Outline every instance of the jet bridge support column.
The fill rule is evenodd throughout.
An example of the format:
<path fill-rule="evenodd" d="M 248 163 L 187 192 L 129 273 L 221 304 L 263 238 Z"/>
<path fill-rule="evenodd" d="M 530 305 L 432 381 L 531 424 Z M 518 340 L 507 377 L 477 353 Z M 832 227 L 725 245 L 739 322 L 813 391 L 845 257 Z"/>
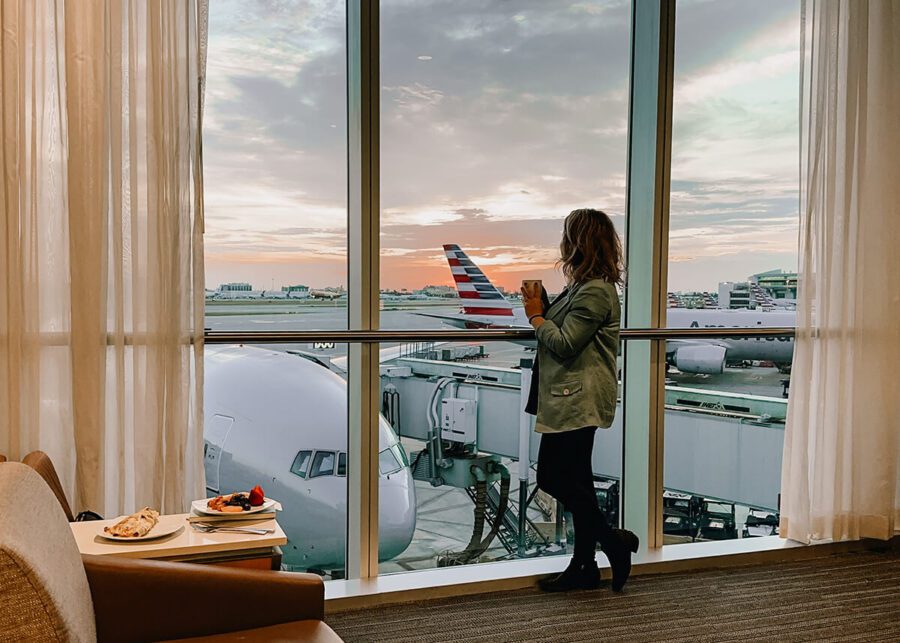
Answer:
<path fill-rule="evenodd" d="M 531 359 L 521 359 L 520 364 L 521 381 L 520 388 L 520 405 L 518 459 L 519 490 L 518 495 L 518 553 L 520 557 L 524 556 L 526 548 L 526 537 L 528 493 L 530 462 L 530 451 L 531 417 L 524 411 L 529 397 L 533 363 Z"/>

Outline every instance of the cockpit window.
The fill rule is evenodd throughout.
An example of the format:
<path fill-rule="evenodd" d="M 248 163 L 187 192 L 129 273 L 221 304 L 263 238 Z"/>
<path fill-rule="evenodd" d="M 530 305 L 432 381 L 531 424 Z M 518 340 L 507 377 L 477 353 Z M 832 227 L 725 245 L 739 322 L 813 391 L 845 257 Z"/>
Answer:
<path fill-rule="evenodd" d="M 399 461 L 403 467 L 408 467 L 409 463 L 406 452 L 400 444 L 394 444 L 391 448 L 395 456 Z"/>
<path fill-rule="evenodd" d="M 308 450 L 298 452 L 289 471 L 303 478 L 307 478 L 307 469 L 312 452 Z"/>
<path fill-rule="evenodd" d="M 337 476 L 346 476 L 346 472 L 347 454 L 344 452 L 339 453 L 337 471 Z"/>
<path fill-rule="evenodd" d="M 388 448 L 379 453 L 379 470 L 382 475 L 389 475 L 398 471 L 403 467 L 392 449 Z"/>
<path fill-rule="evenodd" d="M 335 466 L 335 453 L 328 451 L 317 451 L 314 456 L 309 478 L 313 478 L 328 475 L 333 475 Z"/>

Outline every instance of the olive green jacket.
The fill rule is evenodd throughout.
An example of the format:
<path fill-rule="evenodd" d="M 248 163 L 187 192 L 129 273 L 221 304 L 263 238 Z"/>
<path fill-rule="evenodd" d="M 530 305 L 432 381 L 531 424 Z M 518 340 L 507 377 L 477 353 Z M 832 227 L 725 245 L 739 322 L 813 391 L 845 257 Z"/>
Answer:
<path fill-rule="evenodd" d="M 610 427 L 615 416 L 618 390 L 617 365 L 620 322 L 620 305 L 618 295 L 613 285 L 601 279 L 594 279 L 572 288 L 554 301 L 545 313 L 545 321 L 536 331 L 537 343 L 538 383 L 536 418 L 537 432 L 561 432 L 589 426 Z"/>

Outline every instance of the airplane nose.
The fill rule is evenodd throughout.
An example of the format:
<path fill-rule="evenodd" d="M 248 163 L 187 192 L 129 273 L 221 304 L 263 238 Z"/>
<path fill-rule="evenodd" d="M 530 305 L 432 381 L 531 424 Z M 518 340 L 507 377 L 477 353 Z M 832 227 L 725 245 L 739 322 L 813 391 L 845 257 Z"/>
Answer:
<path fill-rule="evenodd" d="M 379 487 L 379 560 L 386 560 L 397 556 L 407 548 L 412 540 L 416 523 L 416 502 L 414 482 L 409 468 L 405 468 L 401 471 L 381 479 Z"/>

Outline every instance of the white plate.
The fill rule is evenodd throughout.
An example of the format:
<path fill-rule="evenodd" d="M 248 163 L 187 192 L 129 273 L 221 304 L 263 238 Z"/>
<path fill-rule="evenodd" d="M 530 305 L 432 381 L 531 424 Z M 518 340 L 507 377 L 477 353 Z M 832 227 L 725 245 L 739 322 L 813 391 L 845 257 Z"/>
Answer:
<path fill-rule="evenodd" d="M 128 537 L 116 536 L 106 533 L 102 527 L 99 530 L 99 535 L 106 539 L 117 541 L 128 542 L 150 540 L 159 538 L 170 535 L 183 528 L 183 524 L 172 522 L 165 524 L 158 522 L 146 535 L 138 537 Z M 121 516 L 107 526 L 112 526 L 121 520 L 126 516 Z"/>
<path fill-rule="evenodd" d="M 207 498 L 193 501 L 191 506 L 194 511 L 202 514 L 228 516 L 235 516 L 252 514 L 271 509 L 276 505 L 276 501 L 266 497 L 262 505 L 250 509 L 239 513 L 225 512 L 213 510 L 209 508 L 207 503 L 212 498 Z"/>

